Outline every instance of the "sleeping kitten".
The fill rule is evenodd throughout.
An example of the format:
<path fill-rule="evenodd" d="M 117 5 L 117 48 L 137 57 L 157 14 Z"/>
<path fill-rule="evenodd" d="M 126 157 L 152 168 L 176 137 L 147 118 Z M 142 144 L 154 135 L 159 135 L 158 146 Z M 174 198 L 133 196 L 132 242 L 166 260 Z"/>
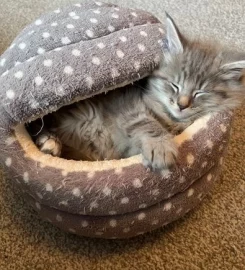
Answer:
<path fill-rule="evenodd" d="M 34 140 L 41 151 L 57 156 L 61 155 L 71 159 L 82 160 L 97 160 L 125 158 L 142 153 L 145 166 L 149 166 L 153 169 L 162 169 L 174 165 L 178 153 L 177 148 L 173 140 L 173 135 L 183 130 L 196 119 L 208 113 L 233 109 L 240 104 L 245 92 L 242 84 L 245 61 L 236 61 L 232 59 L 232 55 L 209 43 L 194 42 L 189 40 L 181 34 L 173 20 L 167 14 L 166 25 L 166 38 L 163 43 L 163 57 L 160 67 L 148 78 L 126 88 L 115 90 L 65 107 L 54 113 L 49 115 L 44 118 L 45 123 L 44 128 Z M 51 126 L 47 125 L 51 120 Z"/>

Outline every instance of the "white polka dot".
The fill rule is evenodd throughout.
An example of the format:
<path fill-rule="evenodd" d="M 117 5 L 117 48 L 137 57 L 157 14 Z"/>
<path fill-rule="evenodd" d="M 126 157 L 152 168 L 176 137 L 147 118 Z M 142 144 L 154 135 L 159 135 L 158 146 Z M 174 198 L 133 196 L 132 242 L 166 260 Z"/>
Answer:
<path fill-rule="evenodd" d="M 125 54 L 124 54 L 122 50 L 120 50 L 120 49 L 116 51 L 116 53 L 119 58 L 123 58 Z"/>
<path fill-rule="evenodd" d="M 49 38 L 50 37 L 50 33 L 46 32 L 45 31 L 42 35 L 43 38 Z"/>
<path fill-rule="evenodd" d="M 72 194 L 77 197 L 80 197 L 81 193 L 80 189 L 79 188 L 75 188 L 72 190 Z"/>
<path fill-rule="evenodd" d="M 50 26 L 54 27 L 58 25 L 58 23 L 56 22 L 54 22 L 50 24 L 52 25 Z"/>
<path fill-rule="evenodd" d="M 165 204 L 163 208 L 164 211 L 168 211 L 172 208 L 172 204 L 173 203 L 169 202 Z"/>
<path fill-rule="evenodd" d="M 191 187 L 188 191 L 187 196 L 190 197 L 194 194 L 194 189 L 192 188 Z"/>
<path fill-rule="evenodd" d="M 201 200 L 203 199 L 203 194 L 201 193 L 198 195 L 198 199 Z"/>
<path fill-rule="evenodd" d="M 15 43 L 11 44 L 12 45 L 8 48 L 11 49 L 12 49 L 17 45 Z"/>
<path fill-rule="evenodd" d="M 202 163 L 201 167 L 204 168 L 207 166 L 207 161 L 206 161 Z"/>
<path fill-rule="evenodd" d="M 24 182 L 27 183 L 29 182 L 29 173 L 28 172 L 24 172 L 23 177 Z"/>
<path fill-rule="evenodd" d="M 98 20 L 95 18 L 90 18 L 90 22 L 96 24 L 98 23 Z"/>
<path fill-rule="evenodd" d="M 28 35 L 32 35 L 35 31 L 33 30 L 31 31 L 30 32 L 29 30 Z"/>
<path fill-rule="evenodd" d="M 98 203 L 95 201 L 91 203 L 90 206 L 90 210 L 95 209 L 93 208 L 98 208 L 99 204 L 98 206 Z"/>
<path fill-rule="evenodd" d="M 0 65 L 1 66 L 3 67 L 5 65 L 6 61 L 6 60 L 4 57 L 2 60 L 1 58 Z"/>
<path fill-rule="evenodd" d="M 109 221 L 109 225 L 112 227 L 116 227 L 117 225 L 117 221 L 113 219 Z"/>
<path fill-rule="evenodd" d="M 80 56 L 81 52 L 77 49 L 73 49 L 72 52 L 73 55 L 77 57 Z"/>
<path fill-rule="evenodd" d="M 221 124 L 220 127 L 221 130 L 224 134 L 227 130 L 227 127 L 223 124 Z"/>
<path fill-rule="evenodd" d="M 72 17 L 76 16 L 76 13 L 75 12 L 71 12 L 70 11 L 69 16 Z"/>
<path fill-rule="evenodd" d="M 145 46 L 143 44 L 139 44 L 137 45 L 140 51 L 144 52 L 145 50 Z"/>
<path fill-rule="evenodd" d="M 55 11 L 54 9 L 54 13 L 58 14 L 59 13 L 62 11 L 60 9 L 56 9 Z"/>
<path fill-rule="evenodd" d="M 65 44 L 66 45 L 71 43 L 71 40 L 67 37 L 62 37 L 61 40 L 62 44 Z"/>
<path fill-rule="evenodd" d="M 189 165 L 193 165 L 195 158 L 194 157 L 190 152 L 187 156 L 187 162 Z"/>
<path fill-rule="evenodd" d="M 78 4 L 74 4 L 74 6 L 79 7 L 81 7 L 81 4 L 77 3 Z"/>
<path fill-rule="evenodd" d="M 42 194 L 37 192 L 36 195 L 41 199 L 43 199 L 43 195 Z"/>
<path fill-rule="evenodd" d="M 46 191 L 51 192 L 53 192 L 53 188 L 51 184 L 47 183 L 49 184 L 46 184 Z"/>
<path fill-rule="evenodd" d="M 120 75 L 119 71 L 115 68 L 112 68 L 111 73 L 112 78 L 116 78 L 116 77 L 120 76 Z"/>
<path fill-rule="evenodd" d="M 93 13 L 98 14 L 102 13 L 101 12 L 100 10 L 93 10 Z"/>
<path fill-rule="evenodd" d="M 159 189 L 153 189 L 151 192 L 153 196 L 158 196 L 160 192 L 159 193 Z"/>
<path fill-rule="evenodd" d="M 158 219 L 154 219 L 151 224 L 153 225 L 157 225 L 159 222 L 159 220 Z"/>
<path fill-rule="evenodd" d="M 67 206 L 68 204 L 68 202 L 66 201 L 63 201 L 59 202 L 59 205 L 62 205 Z"/>
<path fill-rule="evenodd" d="M 147 35 L 148 34 L 144 31 L 140 31 L 140 35 L 144 36 L 145 38 Z"/>
<path fill-rule="evenodd" d="M 179 183 L 181 183 L 181 184 L 185 182 L 186 180 L 184 176 L 181 176 L 179 179 Z"/>
<path fill-rule="evenodd" d="M 102 3 L 98 1 L 96 1 L 95 4 L 99 6 L 102 6 Z"/>
<path fill-rule="evenodd" d="M 139 17 L 138 16 L 136 12 L 131 12 L 131 15 L 135 17 Z"/>
<path fill-rule="evenodd" d="M 144 212 L 140 213 L 138 216 L 138 220 L 142 220 L 145 219 L 146 215 Z"/>
<path fill-rule="evenodd" d="M 22 71 L 19 71 L 15 73 L 14 76 L 18 79 L 19 79 L 23 78 L 24 74 Z"/>
<path fill-rule="evenodd" d="M 116 168 L 114 171 L 115 174 L 120 175 L 122 174 L 122 168 L 118 167 L 120 168 Z"/>
<path fill-rule="evenodd" d="M 128 39 L 124 36 L 122 36 L 118 38 L 123 42 L 126 42 L 127 40 Z"/>
<path fill-rule="evenodd" d="M 139 205 L 139 209 L 143 209 L 147 207 L 147 204 L 144 203 Z"/>
<path fill-rule="evenodd" d="M 162 28 L 158 28 L 160 33 L 164 34 L 164 30 Z"/>
<path fill-rule="evenodd" d="M 6 166 L 9 167 L 10 167 L 12 163 L 12 159 L 9 157 L 8 157 L 5 162 Z"/>
<path fill-rule="evenodd" d="M 58 222 L 62 222 L 63 218 L 58 214 L 56 215 L 56 219 Z"/>
<path fill-rule="evenodd" d="M 38 54 L 42 54 L 45 53 L 45 49 L 41 48 L 38 48 L 37 52 Z"/>
<path fill-rule="evenodd" d="M 15 96 L 15 92 L 11 89 L 10 89 L 6 91 L 6 95 L 8 99 L 13 99 Z"/>
<path fill-rule="evenodd" d="M 130 228 L 126 227 L 128 228 L 124 228 L 123 231 L 123 233 L 128 233 L 130 230 Z"/>
<path fill-rule="evenodd" d="M 80 17 L 76 15 L 77 16 L 73 16 L 72 19 L 77 20 L 80 18 Z"/>
<path fill-rule="evenodd" d="M 94 235 L 100 236 L 104 234 L 103 232 L 99 231 L 98 231 L 94 233 L 96 234 Z"/>
<path fill-rule="evenodd" d="M 2 73 L 1 77 L 2 77 L 6 76 L 9 72 L 9 70 L 5 71 L 4 73 Z"/>
<path fill-rule="evenodd" d="M 42 24 L 42 20 L 39 19 L 35 21 L 35 25 L 41 25 Z"/>
<path fill-rule="evenodd" d="M 37 201 L 35 204 L 35 207 L 39 210 L 41 210 L 41 206 Z"/>
<path fill-rule="evenodd" d="M 118 11 L 121 10 L 117 7 L 115 7 L 114 10 Z"/>
<path fill-rule="evenodd" d="M 58 47 L 53 50 L 55 51 L 58 52 L 56 51 L 61 51 L 62 49 L 62 47 Z"/>
<path fill-rule="evenodd" d="M 86 83 L 89 88 L 91 88 L 94 83 L 94 81 L 92 77 L 89 76 L 85 78 Z"/>
<path fill-rule="evenodd" d="M 17 66 L 22 63 L 18 61 L 16 61 L 15 64 L 15 66 Z"/>
<path fill-rule="evenodd" d="M 74 27 L 74 25 L 72 24 L 67 24 L 66 27 L 68 29 L 73 29 Z"/>
<path fill-rule="evenodd" d="M 141 66 L 139 61 L 135 61 L 133 65 L 134 65 L 135 70 L 138 71 L 139 70 Z"/>
<path fill-rule="evenodd" d="M 81 225 L 83 228 L 88 227 L 89 223 L 85 220 L 86 221 L 82 221 L 81 224 Z"/>
<path fill-rule="evenodd" d="M 109 24 L 108 29 L 110 32 L 114 32 L 115 31 L 115 27 L 111 25 L 110 26 Z"/>
<path fill-rule="evenodd" d="M 53 63 L 51 59 L 46 59 L 45 61 L 44 59 L 43 65 L 47 67 L 48 67 L 52 66 L 52 62 Z"/>
<path fill-rule="evenodd" d="M 68 75 L 69 75 L 73 74 L 73 70 L 74 71 L 72 67 L 70 66 L 66 66 L 64 69 L 64 73 Z"/>
<path fill-rule="evenodd" d="M 211 140 L 207 140 L 206 144 L 208 148 L 212 149 L 213 147 L 213 142 Z"/>
<path fill-rule="evenodd" d="M 94 37 L 94 32 L 93 31 L 88 29 L 87 31 L 86 29 L 86 35 L 91 38 Z"/>
<path fill-rule="evenodd" d="M 100 59 L 97 57 L 93 57 L 92 59 L 92 63 L 96 65 L 100 65 Z"/>
<path fill-rule="evenodd" d="M 36 76 L 34 80 L 36 85 L 38 86 L 42 85 L 43 81 L 44 81 L 42 77 L 41 76 L 37 76 L 37 78 Z"/>
<path fill-rule="evenodd" d="M 109 211 L 109 215 L 116 215 L 118 213 L 115 211 Z"/>
<path fill-rule="evenodd" d="M 10 146 L 12 144 L 16 141 L 16 138 L 13 136 L 8 137 L 5 141 L 6 145 Z"/>
<path fill-rule="evenodd" d="M 219 161 L 220 165 L 224 164 L 223 163 L 223 157 L 221 157 Z"/>
<path fill-rule="evenodd" d="M 125 197 L 121 199 L 121 204 L 128 204 L 129 202 L 129 198 L 127 197 Z"/>
<path fill-rule="evenodd" d="M 18 47 L 22 50 L 26 48 L 26 43 L 23 42 L 19 44 Z"/>
<path fill-rule="evenodd" d="M 176 214 L 180 214 L 182 211 L 183 210 L 181 206 L 176 212 Z"/>
<path fill-rule="evenodd" d="M 136 188 L 141 188 L 143 186 L 141 181 L 139 180 L 141 179 L 135 178 L 133 181 L 133 186 Z"/>
<path fill-rule="evenodd" d="M 114 13 L 110 16 L 113 18 L 118 19 L 119 17 L 119 15 L 115 13 Z"/>
<path fill-rule="evenodd" d="M 96 45 L 101 49 L 105 48 L 105 44 L 101 42 Z"/>
<path fill-rule="evenodd" d="M 36 58 L 34 57 L 29 57 L 31 58 L 27 59 L 27 62 L 31 62 Z"/>
<path fill-rule="evenodd" d="M 207 181 L 211 181 L 212 177 L 213 177 L 212 174 L 209 173 L 207 176 Z"/>
<path fill-rule="evenodd" d="M 39 103 L 35 100 L 31 101 L 30 100 L 30 104 L 31 108 L 35 109 L 39 107 Z M 41 167 L 43 164 L 40 165 L 40 166 Z"/>
<path fill-rule="evenodd" d="M 106 187 L 101 191 L 105 194 L 103 195 L 109 196 L 111 193 L 111 189 L 107 187 Z"/>
<path fill-rule="evenodd" d="M 75 235 L 76 231 L 76 230 L 72 228 L 70 228 L 68 230 L 70 233 L 74 233 Z"/>

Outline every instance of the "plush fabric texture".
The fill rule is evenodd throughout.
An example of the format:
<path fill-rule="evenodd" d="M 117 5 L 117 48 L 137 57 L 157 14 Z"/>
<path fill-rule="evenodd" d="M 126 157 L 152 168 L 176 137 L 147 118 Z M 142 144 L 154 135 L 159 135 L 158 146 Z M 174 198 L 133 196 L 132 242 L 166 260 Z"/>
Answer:
<path fill-rule="evenodd" d="M 26 132 L 23 124 L 44 115 L 72 102 L 127 85 L 149 74 L 159 62 L 161 50 L 161 41 L 164 32 L 163 27 L 154 16 L 144 11 L 127 9 L 99 2 L 85 1 L 78 4 L 59 9 L 44 15 L 25 28 L 1 57 L 0 81 L 2 102 L 0 107 L 1 115 L 1 148 L 4 153 L 1 157 L 1 163 L 5 166 L 9 176 L 23 192 L 25 196 L 40 214 L 44 218 L 63 229 L 76 234 L 104 238 L 126 238 L 141 234 L 164 225 L 182 216 L 196 206 L 210 190 L 222 164 L 223 155 L 227 145 L 232 115 L 229 113 L 206 116 L 198 120 L 175 139 L 179 147 L 178 167 L 169 171 L 155 173 L 145 169 L 141 163 L 141 156 L 115 161 L 90 162 L 70 161 L 40 153 Z"/>

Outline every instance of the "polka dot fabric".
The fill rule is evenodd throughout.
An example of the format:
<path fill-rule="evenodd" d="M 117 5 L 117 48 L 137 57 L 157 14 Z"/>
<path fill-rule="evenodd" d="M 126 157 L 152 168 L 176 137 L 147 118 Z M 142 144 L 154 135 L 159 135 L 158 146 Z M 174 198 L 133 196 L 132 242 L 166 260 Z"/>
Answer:
<path fill-rule="evenodd" d="M 41 153 L 32 142 L 23 124 L 44 115 L 72 102 L 103 92 L 126 86 L 130 88 L 131 83 L 149 74 L 158 65 L 161 53 L 160 41 L 164 36 L 164 28 L 154 16 L 141 10 L 133 10 L 99 2 L 85 1 L 84 2 L 57 9 L 42 16 L 24 29 L 0 59 L 0 93 L 2 101 L 0 107 L 0 144 L 2 151 L 0 162 L 5 167 L 9 177 L 22 191 L 27 200 L 43 218 L 68 232 L 87 236 L 105 238 L 125 238 L 135 236 L 157 228 L 179 218 L 199 204 L 212 187 L 223 163 L 223 158 L 228 142 L 232 115 L 228 113 L 208 116 L 198 120 L 181 134 L 174 138 L 179 147 L 178 167 L 169 171 L 154 173 L 144 168 L 140 155 L 122 160 L 95 162 L 90 162 L 66 160 Z"/>

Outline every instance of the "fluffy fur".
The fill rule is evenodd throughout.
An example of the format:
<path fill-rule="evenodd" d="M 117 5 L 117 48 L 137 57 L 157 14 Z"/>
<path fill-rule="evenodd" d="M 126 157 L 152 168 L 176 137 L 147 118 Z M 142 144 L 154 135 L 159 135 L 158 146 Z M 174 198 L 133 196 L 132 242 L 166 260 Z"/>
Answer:
<path fill-rule="evenodd" d="M 57 156 L 61 155 L 72 159 L 93 160 L 116 159 L 123 158 L 142 153 L 144 158 L 144 164 L 155 169 L 162 169 L 175 164 L 175 159 L 178 153 L 177 148 L 172 139 L 174 134 L 184 129 L 199 117 L 207 113 L 233 109 L 239 105 L 244 96 L 243 73 L 245 66 L 245 61 L 237 59 L 233 60 L 233 55 L 209 43 L 191 41 L 182 35 L 172 19 L 167 14 L 166 27 L 166 38 L 163 42 L 163 57 L 160 67 L 148 78 L 126 88 L 115 90 L 74 104 L 63 108 L 44 119 L 45 123 L 44 129 L 34 138 L 40 150 Z"/>

